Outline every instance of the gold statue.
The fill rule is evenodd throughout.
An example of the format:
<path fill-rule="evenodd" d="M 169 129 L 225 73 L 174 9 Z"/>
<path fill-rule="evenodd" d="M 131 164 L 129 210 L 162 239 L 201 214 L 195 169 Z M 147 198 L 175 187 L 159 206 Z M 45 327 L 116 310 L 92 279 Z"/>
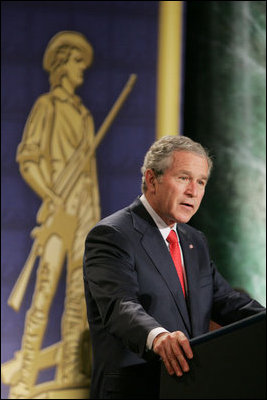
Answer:
<path fill-rule="evenodd" d="M 35 103 L 28 118 L 17 152 L 17 158 L 23 178 L 42 199 L 42 204 L 37 215 L 38 226 L 32 230 L 33 245 L 28 258 L 8 301 L 9 305 L 18 311 L 20 307 L 35 260 L 39 257 L 37 276 L 32 302 L 25 319 L 25 325 L 21 349 L 15 353 L 15 358 L 2 365 L 2 381 L 11 386 L 9 398 L 13 399 L 46 398 L 88 398 L 90 382 L 90 338 L 86 315 L 82 274 L 82 260 L 86 233 L 100 218 L 99 194 L 95 154 L 97 148 L 133 86 L 137 76 L 132 75 L 96 135 L 94 133 L 94 124 L 92 115 L 75 93 L 76 88 L 83 84 L 83 71 L 91 65 L 93 58 L 93 48 L 81 33 L 70 31 L 62 31 L 55 35 L 48 44 L 43 59 L 43 67 L 49 74 L 51 88 L 49 92 L 39 97 Z M 41 348 L 49 316 L 50 307 L 56 291 L 65 261 L 67 270 L 65 305 L 61 323 L 61 341 L 47 348 Z M 36 385 L 39 371 L 52 366 L 56 367 L 55 380 Z"/>

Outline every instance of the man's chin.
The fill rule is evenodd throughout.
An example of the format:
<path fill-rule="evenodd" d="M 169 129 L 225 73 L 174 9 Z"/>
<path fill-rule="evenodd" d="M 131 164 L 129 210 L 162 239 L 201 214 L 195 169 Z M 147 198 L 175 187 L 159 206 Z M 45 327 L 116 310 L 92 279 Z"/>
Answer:
<path fill-rule="evenodd" d="M 175 222 L 180 223 L 188 223 L 194 214 L 195 213 L 187 213 L 186 215 L 184 214 L 177 216 L 177 219 L 176 217 Z"/>

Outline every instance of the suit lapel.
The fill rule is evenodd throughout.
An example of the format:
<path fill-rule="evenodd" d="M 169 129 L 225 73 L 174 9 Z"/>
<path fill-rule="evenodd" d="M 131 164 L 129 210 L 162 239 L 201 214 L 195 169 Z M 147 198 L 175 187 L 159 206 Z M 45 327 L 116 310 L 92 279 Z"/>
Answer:
<path fill-rule="evenodd" d="M 191 329 L 189 316 L 186 303 L 177 273 L 170 254 L 160 232 L 149 214 L 138 199 L 132 206 L 134 228 L 143 234 L 141 242 L 144 249 L 150 258 L 168 287 L 173 297 L 179 311 L 189 332 L 191 333 Z"/>
<path fill-rule="evenodd" d="M 177 224 L 177 228 L 183 253 L 184 262 L 185 266 L 187 281 L 188 289 L 188 308 L 190 315 L 191 324 L 192 330 L 193 337 L 195 332 L 198 325 L 199 312 L 198 311 L 199 292 L 198 281 L 199 272 L 197 256 L 197 246 L 192 240 L 183 225 Z"/>

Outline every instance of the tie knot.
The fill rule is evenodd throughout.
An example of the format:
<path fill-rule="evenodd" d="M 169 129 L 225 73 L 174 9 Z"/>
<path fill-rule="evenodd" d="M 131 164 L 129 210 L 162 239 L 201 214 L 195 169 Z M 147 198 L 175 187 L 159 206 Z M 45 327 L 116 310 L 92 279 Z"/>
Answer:
<path fill-rule="evenodd" d="M 167 238 L 168 243 L 171 244 L 177 244 L 178 242 L 177 236 L 175 232 L 173 231 L 175 230 L 171 230 Z"/>

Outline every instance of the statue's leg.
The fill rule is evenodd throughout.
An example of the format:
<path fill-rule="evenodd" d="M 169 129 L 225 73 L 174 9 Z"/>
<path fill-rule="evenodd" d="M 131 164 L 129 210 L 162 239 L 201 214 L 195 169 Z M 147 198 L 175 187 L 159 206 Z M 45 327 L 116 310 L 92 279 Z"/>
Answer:
<path fill-rule="evenodd" d="M 82 386 L 87 386 L 90 380 L 92 360 L 91 359 L 91 348 L 89 328 L 87 320 L 83 276 L 83 264 L 84 244 L 87 233 L 99 220 L 100 211 L 98 202 L 94 200 L 96 190 L 95 183 L 91 179 L 87 179 L 83 176 L 77 184 L 66 204 L 66 211 L 71 215 L 73 212 L 77 219 L 77 226 L 71 248 L 69 249 L 68 253 L 67 276 L 65 306 L 62 321 L 62 365 L 58 367 L 57 376 L 57 380 L 62 381 L 66 384 L 78 383 Z"/>
<path fill-rule="evenodd" d="M 58 236 L 52 235 L 48 240 L 45 245 L 43 253 L 41 257 L 37 272 L 37 277 L 32 302 L 30 307 L 26 315 L 24 332 L 22 340 L 22 346 L 21 350 L 23 355 L 21 371 L 19 380 L 15 385 L 11 387 L 9 398 L 13 399 L 18 398 L 29 398 L 31 390 L 37 380 L 38 374 L 38 354 L 41 347 L 48 320 L 49 311 L 57 288 L 62 269 L 65 254 L 62 241 Z"/>
<path fill-rule="evenodd" d="M 65 383 L 78 383 L 87 385 L 89 382 L 91 361 L 90 361 L 89 332 L 88 324 L 86 314 L 86 308 L 84 294 L 84 288 L 82 268 L 81 265 L 75 268 L 72 266 L 68 265 L 65 305 L 62 321 L 62 342 L 63 346 L 62 351 L 62 367 L 59 366 L 57 378 L 61 380 Z"/>

